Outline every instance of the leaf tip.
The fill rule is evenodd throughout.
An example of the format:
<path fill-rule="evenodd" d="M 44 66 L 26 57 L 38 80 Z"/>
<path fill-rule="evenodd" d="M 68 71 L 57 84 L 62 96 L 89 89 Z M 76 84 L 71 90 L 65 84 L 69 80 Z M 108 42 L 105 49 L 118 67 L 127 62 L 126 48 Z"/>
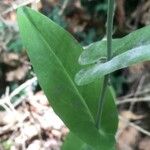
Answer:
<path fill-rule="evenodd" d="M 26 9 L 26 6 L 21 6 L 23 7 L 19 7 L 17 10 L 17 15 L 24 14 L 24 10 Z"/>

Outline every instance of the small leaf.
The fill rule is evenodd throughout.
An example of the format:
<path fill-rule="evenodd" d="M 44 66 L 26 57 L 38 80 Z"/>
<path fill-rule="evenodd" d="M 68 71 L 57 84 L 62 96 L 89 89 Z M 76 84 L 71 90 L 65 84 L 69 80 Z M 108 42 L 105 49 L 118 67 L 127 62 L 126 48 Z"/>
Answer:
<path fill-rule="evenodd" d="M 144 45 L 146 46 L 141 46 L 133 49 L 129 51 L 123 53 L 119 55 L 118 55 L 109 61 L 105 63 L 101 64 L 101 63 L 96 64 L 85 69 L 83 69 L 76 74 L 75 80 L 78 85 L 82 85 L 87 84 L 94 81 L 95 80 L 115 71 L 141 62 L 150 60 L 150 45 Z"/>
<path fill-rule="evenodd" d="M 134 48 L 137 48 L 146 45 L 150 44 L 150 26 L 147 26 L 135 31 L 124 37 L 119 39 L 113 39 L 112 43 L 113 57 L 115 57 L 115 56 L 125 52 Z M 94 63 L 99 62 L 102 58 L 106 58 L 107 56 L 107 41 L 105 40 L 101 40 L 103 41 L 96 42 L 84 48 L 86 49 L 82 52 L 82 53 L 79 58 L 79 62 L 81 65 L 85 65 Z"/>

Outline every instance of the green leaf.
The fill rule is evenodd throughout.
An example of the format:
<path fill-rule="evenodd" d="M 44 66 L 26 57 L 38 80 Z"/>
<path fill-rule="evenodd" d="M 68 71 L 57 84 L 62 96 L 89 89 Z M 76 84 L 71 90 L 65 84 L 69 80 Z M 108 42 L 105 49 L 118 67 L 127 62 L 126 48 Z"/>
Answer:
<path fill-rule="evenodd" d="M 102 119 L 100 133 L 109 134 L 115 134 L 117 130 L 118 124 L 118 118 L 117 109 L 115 103 L 115 93 L 111 87 L 108 87 L 106 91 L 105 102 L 102 115 Z M 100 96 L 100 92 L 102 87 L 103 82 L 103 78 L 100 79 L 102 80 L 97 80 L 91 84 L 86 85 L 82 86 L 83 88 L 82 94 L 85 100 L 86 100 L 86 104 L 87 104 L 89 108 L 91 113 L 92 113 L 95 120 L 96 121 L 97 112 L 98 108 L 98 101 Z M 109 120 L 113 120 L 113 122 L 111 124 L 107 122 L 111 121 Z"/>
<path fill-rule="evenodd" d="M 19 26 L 23 42 L 27 49 L 28 54 L 39 82 L 48 99 L 54 110 L 74 134 L 90 145 L 100 148 L 102 143 L 109 138 L 107 134 L 115 133 L 116 131 L 118 120 L 116 108 L 113 99 L 110 99 L 111 107 L 109 104 L 111 110 L 106 112 L 106 117 L 103 115 L 105 117 L 103 124 L 107 124 L 106 120 L 111 120 L 115 118 L 115 120 L 112 124 L 112 126 L 106 126 L 99 132 L 95 127 L 95 116 L 96 112 L 95 108 L 97 108 L 100 86 L 100 84 L 96 82 L 87 86 L 80 87 L 76 87 L 76 86 L 73 80 L 76 72 L 81 69 L 77 62 L 79 56 L 82 51 L 82 48 L 70 34 L 43 15 L 30 9 L 25 7 L 18 10 L 18 18 Z M 109 145 L 114 144 L 115 140 L 112 140 Z M 113 116 L 111 111 L 115 112 Z M 109 108 L 105 109 L 109 110 Z M 84 91 L 87 90 L 87 92 Z M 92 104 L 92 106 L 89 105 Z"/>
<path fill-rule="evenodd" d="M 134 48 L 137 48 L 141 46 L 150 44 L 150 26 L 147 26 L 135 31 L 124 37 L 119 39 L 113 39 L 112 44 L 113 57 L 115 57 L 115 56 L 125 52 Z M 107 41 L 105 40 L 101 40 L 103 41 L 96 42 L 84 48 L 86 49 L 84 50 L 79 58 L 79 62 L 81 65 L 85 65 L 95 63 L 100 61 L 107 57 Z"/>
<path fill-rule="evenodd" d="M 72 133 L 70 132 L 67 136 L 64 143 L 63 144 L 61 149 L 64 150 L 82 150 L 82 146 L 83 147 L 87 144 L 84 142 Z"/>
<path fill-rule="evenodd" d="M 106 135 L 106 139 L 102 142 L 101 141 L 101 145 L 100 149 L 98 147 L 98 149 L 89 145 L 83 141 L 82 141 L 79 137 L 75 136 L 71 131 L 68 135 L 62 147 L 62 150 L 96 150 L 116 150 L 115 146 L 115 133 L 117 129 L 118 121 L 118 116 L 116 107 L 114 101 L 114 93 L 112 89 L 112 88 L 109 87 L 106 92 L 106 95 L 103 112 L 102 115 L 102 119 L 100 133 L 104 134 Z M 88 90 L 86 94 L 88 95 Z M 95 105 L 95 109 L 97 108 Z M 96 105 L 98 104 L 96 103 L 95 103 Z M 97 93 L 92 93 L 95 94 Z M 111 124 L 110 122 L 111 120 Z"/>
<path fill-rule="evenodd" d="M 87 144 L 80 139 L 71 132 L 70 132 L 67 137 L 62 147 L 62 150 L 117 150 L 116 149 L 115 145 L 112 145 L 110 148 L 110 142 L 114 140 L 114 136 L 110 136 L 109 138 L 109 142 L 107 141 L 108 142 L 104 141 L 107 143 L 102 143 L 101 148 L 101 149 L 98 148 L 98 149 L 91 146 Z"/>
<path fill-rule="evenodd" d="M 109 61 L 105 63 L 102 64 L 100 63 L 94 65 L 81 70 L 76 74 L 75 80 L 78 85 L 83 85 L 94 81 L 95 80 L 115 71 L 141 62 L 150 60 L 150 45 L 145 45 L 147 46 L 142 46 L 123 53 L 113 58 Z"/>

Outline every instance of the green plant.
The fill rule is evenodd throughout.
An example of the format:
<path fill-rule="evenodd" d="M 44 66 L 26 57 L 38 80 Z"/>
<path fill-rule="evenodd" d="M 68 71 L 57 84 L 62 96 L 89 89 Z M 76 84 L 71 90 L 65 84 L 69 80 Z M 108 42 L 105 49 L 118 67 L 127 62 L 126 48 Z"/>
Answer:
<path fill-rule="evenodd" d="M 150 59 L 150 52 L 149 48 L 148 31 L 150 27 L 146 27 L 127 36 L 121 39 L 114 39 L 112 42 L 112 32 L 113 16 L 114 0 L 109 0 L 107 32 L 107 41 L 100 41 L 91 45 L 84 50 L 76 40 L 66 31 L 43 15 L 26 7 L 18 9 L 18 19 L 20 31 L 24 45 L 26 46 L 28 54 L 39 82 L 49 101 L 54 110 L 67 126 L 70 130 L 70 131 L 62 147 L 63 150 L 115 150 L 115 134 L 117 129 L 118 119 L 117 111 L 114 100 L 114 93 L 109 83 L 109 76 L 108 74 L 118 69 L 126 67 L 135 63 Z M 81 68 L 83 64 L 90 65 L 85 69 Z M 84 86 L 77 86 L 74 81 L 74 76 L 77 84 Z M 81 65 L 78 64 L 78 57 L 80 57 L 79 61 Z M 82 69 L 79 73 L 76 73 L 81 69 Z M 101 60 L 106 61 L 108 62 L 102 62 Z M 142 32 L 142 36 L 140 39 L 140 37 Z"/>

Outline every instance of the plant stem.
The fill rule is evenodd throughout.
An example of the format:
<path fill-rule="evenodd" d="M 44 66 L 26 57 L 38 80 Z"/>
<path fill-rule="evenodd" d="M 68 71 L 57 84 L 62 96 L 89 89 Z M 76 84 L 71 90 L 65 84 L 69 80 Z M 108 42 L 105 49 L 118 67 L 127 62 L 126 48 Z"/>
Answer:
<path fill-rule="evenodd" d="M 113 22 L 114 10 L 114 6 L 115 0 L 108 0 L 108 6 L 107 21 L 107 60 L 109 61 L 111 59 L 112 55 L 112 36 Z"/>
<path fill-rule="evenodd" d="M 112 55 L 112 34 L 113 22 L 114 10 L 114 6 L 115 0 L 108 0 L 108 4 L 107 19 L 107 61 L 109 61 L 111 59 Z M 109 76 L 111 75 L 107 75 L 104 77 L 103 84 L 102 89 L 101 89 L 99 101 L 98 106 L 98 110 L 96 118 L 96 128 L 99 129 L 100 129 L 101 120 L 102 116 L 103 107 L 104 105 L 106 92 L 109 81 Z"/>

